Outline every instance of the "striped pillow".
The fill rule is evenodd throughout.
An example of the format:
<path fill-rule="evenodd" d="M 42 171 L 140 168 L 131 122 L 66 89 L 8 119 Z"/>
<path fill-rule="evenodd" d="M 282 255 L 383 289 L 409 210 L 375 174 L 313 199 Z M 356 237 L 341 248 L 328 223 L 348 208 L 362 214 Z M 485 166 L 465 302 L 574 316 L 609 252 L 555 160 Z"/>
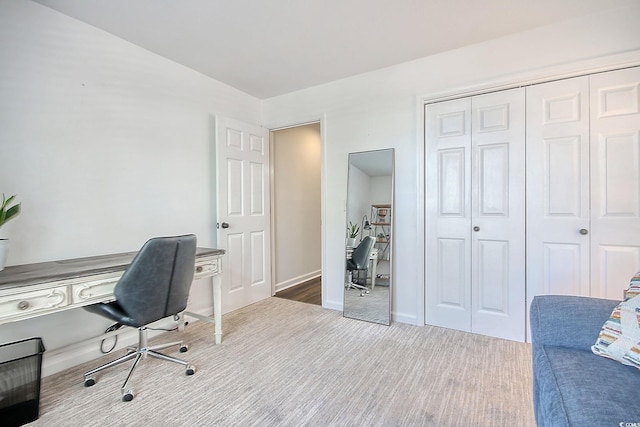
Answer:
<path fill-rule="evenodd" d="M 596 341 L 592 348 L 594 354 L 606 357 L 617 361 L 626 365 L 634 366 L 640 369 L 640 271 L 632 279 L 625 298 L 613 311 L 610 317 L 604 324 Z"/>

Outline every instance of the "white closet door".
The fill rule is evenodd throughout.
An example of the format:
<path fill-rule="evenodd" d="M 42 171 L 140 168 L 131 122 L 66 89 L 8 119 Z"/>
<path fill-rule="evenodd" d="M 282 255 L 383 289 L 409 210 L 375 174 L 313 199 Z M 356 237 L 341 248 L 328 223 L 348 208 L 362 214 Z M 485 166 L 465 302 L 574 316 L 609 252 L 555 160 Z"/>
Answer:
<path fill-rule="evenodd" d="M 433 325 L 522 341 L 525 333 L 524 154 L 524 89 L 506 91 L 425 106 L 426 128 L 426 203 L 427 207 L 426 290 L 426 323 Z"/>
<path fill-rule="evenodd" d="M 467 331 L 471 331 L 471 292 L 470 288 L 471 254 L 470 240 L 471 210 L 470 206 L 471 196 L 470 182 L 471 176 L 471 125 L 471 100 L 469 98 L 433 104 L 425 106 L 426 130 L 426 268 L 426 324 Z"/>
<path fill-rule="evenodd" d="M 525 334 L 525 132 L 525 106 L 524 89 L 514 89 L 472 97 L 472 239 L 471 243 L 472 261 L 471 271 L 472 307 L 472 332 L 524 342 Z"/>
<path fill-rule="evenodd" d="M 527 168 L 527 308 L 535 295 L 545 294 L 590 295 L 590 237 L 588 233 L 590 229 L 589 150 L 589 77 L 581 77 L 536 85 L 527 88 L 526 156 Z"/>
<path fill-rule="evenodd" d="M 594 75 L 590 77 L 591 97 L 591 164 L 592 198 L 591 238 L 592 244 L 591 259 L 592 295 L 614 299 L 621 299 L 623 290 L 627 288 L 631 276 L 640 269 L 640 74 L 639 67 Z"/>

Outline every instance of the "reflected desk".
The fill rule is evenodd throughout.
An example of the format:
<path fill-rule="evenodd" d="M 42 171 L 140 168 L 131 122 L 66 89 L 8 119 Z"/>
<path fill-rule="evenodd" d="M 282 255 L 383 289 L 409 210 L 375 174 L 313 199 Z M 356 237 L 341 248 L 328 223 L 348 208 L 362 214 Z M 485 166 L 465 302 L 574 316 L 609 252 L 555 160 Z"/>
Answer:
<path fill-rule="evenodd" d="M 0 272 L 0 324 L 26 319 L 102 302 L 114 301 L 113 291 L 117 282 L 138 252 L 126 252 L 122 253 L 82 258 L 20 265 L 7 267 Z M 195 265 L 194 280 L 212 276 L 213 318 L 190 312 L 184 312 L 189 316 L 210 322 L 215 324 L 215 343 L 220 344 L 222 335 L 221 284 L 221 260 L 225 250 L 206 248 L 197 248 Z"/>

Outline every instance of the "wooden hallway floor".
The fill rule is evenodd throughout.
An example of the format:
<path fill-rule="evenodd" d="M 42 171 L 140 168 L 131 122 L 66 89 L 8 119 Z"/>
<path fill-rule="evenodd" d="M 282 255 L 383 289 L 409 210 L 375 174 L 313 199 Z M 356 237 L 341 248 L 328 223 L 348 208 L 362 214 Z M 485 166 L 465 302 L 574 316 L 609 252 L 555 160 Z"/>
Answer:
<path fill-rule="evenodd" d="M 322 305 L 321 288 L 321 277 L 316 278 L 292 287 L 283 290 L 276 293 L 275 296 L 280 298 L 318 305 Z"/>

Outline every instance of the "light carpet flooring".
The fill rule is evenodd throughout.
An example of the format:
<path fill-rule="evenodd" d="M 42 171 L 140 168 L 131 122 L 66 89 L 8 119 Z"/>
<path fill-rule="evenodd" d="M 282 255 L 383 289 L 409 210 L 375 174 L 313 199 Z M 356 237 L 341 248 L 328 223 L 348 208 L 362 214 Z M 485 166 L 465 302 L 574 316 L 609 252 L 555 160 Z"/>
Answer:
<path fill-rule="evenodd" d="M 359 289 L 345 289 L 344 298 L 344 309 L 343 313 L 345 317 L 367 321 L 387 325 L 390 323 L 390 297 L 389 286 L 376 286 L 362 297 Z"/>
<path fill-rule="evenodd" d="M 128 364 L 113 368 L 97 377 L 97 384 L 89 389 L 83 386 L 83 372 L 122 353 L 112 354 L 102 359 L 44 378 L 42 384 L 40 419 L 30 425 L 43 426 L 131 426 L 136 425 L 165 426 L 534 426 L 530 345 L 429 326 L 421 327 L 398 323 L 386 326 L 344 318 L 341 313 L 314 305 L 276 298 L 271 298 L 223 316 L 223 340 L 221 345 L 213 345 L 213 325 L 198 321 L 187 326 L 183 337 L 190 345 L 190 351 L 181 355 L 175 348 L 170 354 L 184 356 L 199 369 L 194 376 L 186 377 L 181 366 L 148 358 L 139 366 L 132 380 L 136 395 L 132 402 L 122 402 L 119 389 L 128 369 Z M 156 338 L 155 342 L 175 340 L 175 332 Z"/>

